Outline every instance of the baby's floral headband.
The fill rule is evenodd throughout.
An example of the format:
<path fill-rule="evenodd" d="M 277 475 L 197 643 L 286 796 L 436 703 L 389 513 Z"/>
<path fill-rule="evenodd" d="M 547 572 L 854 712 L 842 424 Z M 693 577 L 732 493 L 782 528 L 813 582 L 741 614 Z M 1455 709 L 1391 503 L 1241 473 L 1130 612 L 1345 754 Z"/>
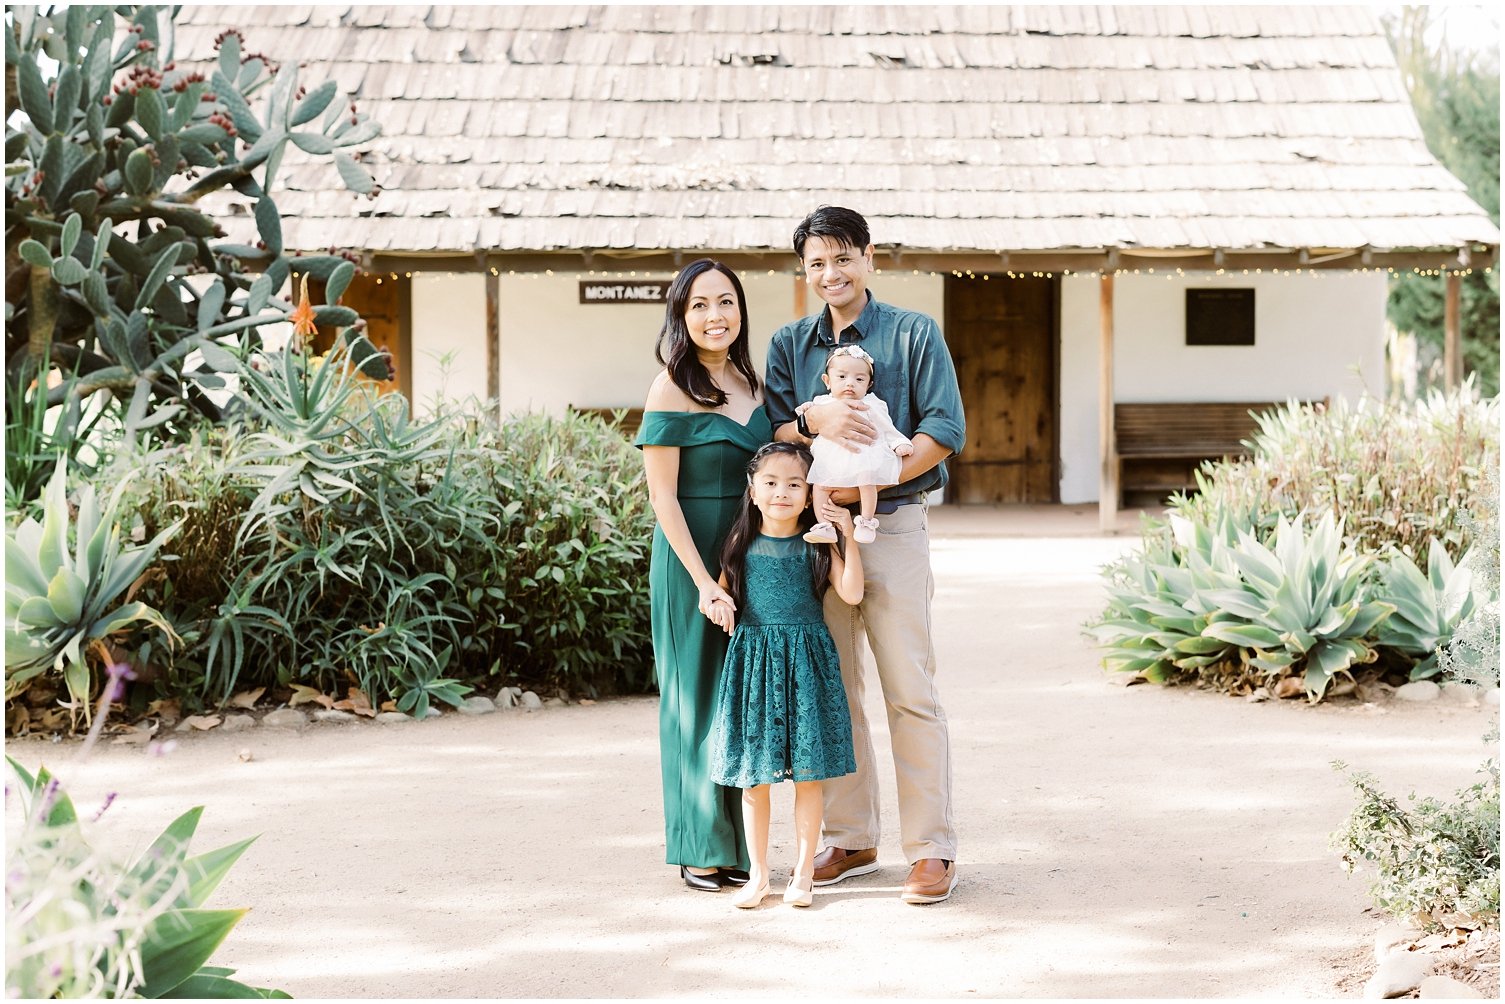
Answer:
<path fill-rule="evenodd" d="M 849 346 L 842 346 L 837 348 L 831 352 L 830 357 L 834 358 L 845 355 L 863 360 L 870 366 L 874 366 L 874 360 L 872 356 L 864 351 L 860 346 L 853 345 Z"/>

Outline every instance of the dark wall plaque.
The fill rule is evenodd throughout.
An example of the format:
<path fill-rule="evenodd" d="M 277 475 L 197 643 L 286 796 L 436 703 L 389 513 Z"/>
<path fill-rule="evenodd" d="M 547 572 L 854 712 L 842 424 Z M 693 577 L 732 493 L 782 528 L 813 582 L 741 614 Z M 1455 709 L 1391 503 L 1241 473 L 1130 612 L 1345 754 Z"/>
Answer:
<path fill-rule="evenodd" d="M 1232 345 L 1251 346 L 1255 344 L 1255 290 L 1251 288 L 1186 289 L 1185 328 L 1187 345 Z"/>
<path fill-rule="evenodd" d="M 622 282 L 618 281 L 579 281 L 580 304 L 612 303 L 652 303 L 661 304 L 665 302 L 669 282 L 639 281 Z"/>

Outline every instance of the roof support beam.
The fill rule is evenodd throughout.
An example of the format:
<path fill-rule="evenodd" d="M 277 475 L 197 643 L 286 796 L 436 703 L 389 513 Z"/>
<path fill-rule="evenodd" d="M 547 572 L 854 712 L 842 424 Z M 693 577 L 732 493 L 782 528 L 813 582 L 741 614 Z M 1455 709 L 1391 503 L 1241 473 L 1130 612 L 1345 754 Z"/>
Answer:
<path fill-rule="evenodd" d="M 1460 313 L 1461 274 L 1455 270 L 1444 271 L 1445 281 L 1444 353 L 1444 383 L 1447 390 L 1454 390 L 1460 386 L 1463 378 Z"/>
<path fill-rule="evenodd" d="M 1099 509 L 1100 530 L 1104 533 L 1114 533 L 1117 527 L 1120 489 L 1114 414 L 1114 272 L 1104 271 L 1100 276 L 1099 427 L 1100 468 Z"/>
<path fill-rule="evenodd" d="M 1481 269 L 1495 264 L 1497 248 L 1478 246 L 1420 251 L 1322 248 L 1318 254 L 1308 250 L 1303 262 L 1301 249 L 1267 251 L 1174 249 L 1106 249 L 1039 251 L 924 250 L 905 247 L 899 255 L 879 248 L 874 257 L 875 267 L 883 271 L 933 273 L 971 271 L 977 274 L 1096 273 L 1106 270 L 1161 274 L 1174 271 L 1275 272 L 1301 270 L 1346 271 L 1360 268 L 1428 271 L 1460 267 L 1460 252 L 1467 252 L 1468 268 Z M 506 253 L 495 251 L 479 255 L 423 255 L 374 253 L 369 270 L 397 272 L 464 272 L 495 268 L 500 272 L 532 273 L 554 271 L 664 274 L 674 272 L 690 257 L 710 256 L 739 271 L 770 271 L 799 275 L 797 260 L 786 250 L 728 250 L 688 251 L 650 250 L 612 254 L 595 249 L 588 252 L 576 251 Z"/>

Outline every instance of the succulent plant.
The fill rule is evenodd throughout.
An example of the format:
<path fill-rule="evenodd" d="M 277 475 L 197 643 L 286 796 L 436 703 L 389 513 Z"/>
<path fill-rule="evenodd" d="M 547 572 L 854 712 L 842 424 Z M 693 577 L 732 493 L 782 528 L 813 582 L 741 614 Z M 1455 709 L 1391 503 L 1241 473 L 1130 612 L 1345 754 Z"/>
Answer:
<path fill-rule="evenodd" d="M 27 390 L 45 388 L 47 408 L 62 408 L 48 441 L 76 458 L 72 437 L 98 408 L 116 408 L 127 435 L 173 439 L 195 414 L 220 421 L 237 407 L 234 382 L 225 379 L 258 344 L 261 326 L 290 320 L 294 307 L 279 295 L 292 269 L 272 192 L 287 146 L 332 161 L 341 182 L 356 194 L 375 194 L 373 179 L 349 152 L 380 132 L 330 81 L 308 89 L 299 85 L 297 66 L 243 51 L 240 33 L 222 34 L 214 67 L 179 68 L 173 57 L 173 7 L 72 5 L 43 13 L 36 6 L 6 8 L 6 366 L 11 425 L 47 413 L 28 402 Z M 334 303 L 355 271 L 345 256 L 297 257 L 297 271 L 329 282 L 328 304 L 315 309 L 318 323 L 359 331 L 356 312 Z M 260 239 L 255 246 L 227 241 L 224 229 L 200 207 L 206 195 L 229 188 L 250 199 Z M 28 456 L 20 473 L 8 462 L 7 479 L 40 488 L 51 459 Z M 382 376 L 380 356 L 368 361 L 367 372 Z"/>

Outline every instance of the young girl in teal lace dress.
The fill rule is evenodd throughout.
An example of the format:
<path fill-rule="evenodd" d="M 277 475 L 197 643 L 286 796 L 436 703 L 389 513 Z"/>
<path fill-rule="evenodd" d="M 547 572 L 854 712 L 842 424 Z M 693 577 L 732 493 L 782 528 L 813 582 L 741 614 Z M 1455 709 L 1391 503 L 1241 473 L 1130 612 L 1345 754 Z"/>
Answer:
<path fill-rule="evenodd" d="M 705 615 L 732 635 L 718 689 L 711 743 L 711 780 L 720 785 L 742 788 L 742 814 L 750 863 L 749 880 L 732 901 L 737 908 L 756 908 L 770 891 L 767 852 L 771 784 L 787 779 L 795 782 L 795 817 L 798 858 L 783 900 L 801 908 L 812 903 L 814 864 L 822 818 L 821 781 L 855 771 L 850 719 L 835 646 L 823 619 L 822 597 L 829 586 L 848 604 L 857 605 L 863 598 L 864 576 L 851 515 L 842 508 L 836 524 L 847 539 L 844 557 L 836 547 L 807 544 L 801 533 L 811 524 L 808 450 L 792 443 L 774 442 L 759 449 L 749 465 L 747 500 L 728 534 L 722 554 L 722 585 L 734 601 L 711 600 Z"/>

